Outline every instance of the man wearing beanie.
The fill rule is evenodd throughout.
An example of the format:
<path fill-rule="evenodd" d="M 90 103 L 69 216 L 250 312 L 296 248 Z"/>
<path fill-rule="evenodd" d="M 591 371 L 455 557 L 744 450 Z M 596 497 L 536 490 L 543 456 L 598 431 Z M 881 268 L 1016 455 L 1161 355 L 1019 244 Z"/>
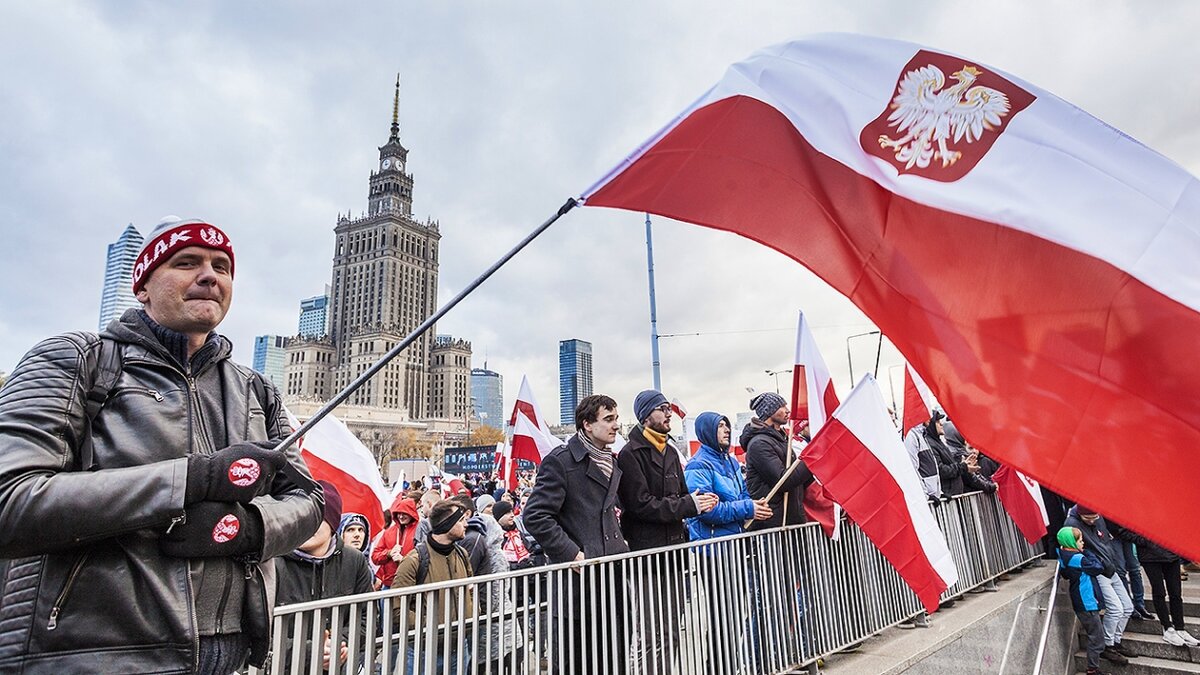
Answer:
<path fill-rule="evenodd" d="M 133 290 L 142 307 L 129 310 L 98 335 L 82 332 L 59 335 L 39 343 L 22 359 L 0 394 L 0 558 L 7 573 L 3 641 L 12 646 L 0 655 L 0 672 L 165 672 L 224 673 L 265 662 L 270 641 L 270 600 L 275 595 L 273 557 L 287 553 L 310 537 L 322 521 L 322 496 L 294 446 L 281 453 L 273 448 L 291 432 L 278 390 L 260 374 L 231 361 L 231 342 L 214 332 L 231 305 L 235 256 L 228 236 L 210 223 L 166 219 L 148 238 L 133 269 Z"/>
<path fill-rule="evenodd" d="M 643 550 L 688 542 L 688 535 L 684 520 L 709 511 L 717 504 L 717 496 L 707 493 L 689 494 L 684 477 L 681 455 L 670 436 L 672 410 L 665 396 L 657 390 L 644 390 L 635 397 L 634 410 L 638 423 L 631 431 L 628 440 L 619 453 L 617 462 L 622 472 L 619 491 L 622 508 L 621 529 L 632 550 Z M 684 598 L 678 593 L 678 585 L 667 582 L 674 572 L 648 569 L 643 576 L 641 604 L 660 613 L 662 639 L 643 643 L 642 661 L 650 665 L 650 673 L 663 673 L 679 655 L 676 629 Z"/>
<path fill-rule="evenodd" d="M 710 493 L 689 494 L 683 473 L 681 454 L 669 434 L 672 420 L 671 406 L 663 394 L 655 390 L 647 390 L 636 395 L 634 409 L 638 423 L 631 431 L 627 442 L 618 454 L 617 462 L 622 471 L 619 493 L 622 507 L 621 529 L 632 550 L 641 550 L 688 542 L 688 532 L 683 520 L 711 510 L 716 504 L 718 499 Z"/>
<path fill-rule="evenodd" d="M 749 403 L 755 415 L 742 431 L 739 444 L 745 449 L 747 490 L 753 500 L 766 498 L 795 460 L 791 452 L 784 426 L 790 417 L 787 402 L 778 393 L 766 392 L 755 396 Z M 773 515 L 765 520 L 755 520 L 748 529 L 753 531 L 806 522 L 803 506 L 803 492 L 813 480 L 813 475 L 801 461 L 768 503 Z"/>
<path fill-rule="evenodd" d="M 370 569 L 365 557 L 358 549 L 347 545 L 335 534 L 341 520 L 343 504 L 339 491 L 331 482 L 317 481 L 322 488 L 325 500 L 323 518 L 315 533 L 295 550 L 274 560 L 277 580 L 276 606 L 371 592 L 374 588 Z M 333 653 L 332 638 L 326 639 L 323 668 L 328 670 L 332 662 L 338 665 L 346 663 L 349 636 L 349 610 L 342 614 L 338 633 L 340 637 L 337 655 Z M 311 653 L 311 642 L 307 642 L 298 652 L 290 643 L 292 632 L 288 630 L 284 670 L 289 670 L 293 658 L 307 659 Z M 366 634 L 366 606 L 361 606 L 360 614 L 359 636 Z M 311 640 L 312 625 L 305 625 L 300 634 Z M 325 630 L 330 631 L 329 616 L 325 615 Z M 311 615 L 304 614 L 305 619 L 311 621 Z"/>
<path fill-rule="evenodd" d="M 400 562 L 392 584 L 392 588 L 405 588 L 420 585 L 468 578 L 473 574 L 468 554 L 458 543 L 464 538 L 471 511 L 453 498 L 435 503 L 429 514 L 431 533 L 424 539 Z M 427 609 L 420 615 L 424 620 L 436 622 L 436 639 L 422 642 L 420 663 L 416 663 L 416 645 L 410 641 L 407 645 L 407 661 L 412 672 L 426 672 L 428 664 L 423 660 L 432 653 L 436 661 L 436 672 L 444 672 L 444 665 L 456 664 L 460 661 L 469 664 L 471 659 L 469 632 L 454 630 L 473 614 L 474 602 L 471 586 L 460 586 L 427 593 L 424 602 Z M 418 626 L 414 600 L 408 603 L 407 619 L 401 613 L 405 604 L 393 602 L 393 625 L 399 626 L 404 619 L 409 626 Z M 447 629 L 451 631 L 448 642 L 450 650 L 445 649 Z M 459 607 L 463 608 L 468 616 L 459 617 Z M 419 632 L 424 636 L 430 633 L 422 626 Z M 450 672 L 456 672 L 457 665 L 450 665 Z M 442 623 L 447 616 L 450 623 Z"/>

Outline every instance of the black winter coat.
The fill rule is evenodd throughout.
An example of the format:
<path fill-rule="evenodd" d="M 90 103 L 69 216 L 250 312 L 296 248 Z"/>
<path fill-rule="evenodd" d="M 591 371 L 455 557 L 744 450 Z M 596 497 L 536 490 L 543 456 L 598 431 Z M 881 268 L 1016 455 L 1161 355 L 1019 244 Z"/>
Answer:
<path fill-rule="evenodd" d="M 684 543 L 690 540 L 683 519 L 699 515 L 695 501 L 689 493 L 684 477 L 679 453 L 670 441 L 661 453 L 649 443 L 640 425 L 633 429 L 626 444 L 620 451 L 617 461 L 622 473 L 619 488 L 621 510 L 621 529 L 631 549 L 640 550 Z"/>
<path fill-rule="evenodd" d="M 1123 551 L 1111 532 L 1105 519 L 1101 516 L 1090 526 L 1082 520 L 1078 513 L 1078 506 L 1070 508 L 1064 523 L 1064 527 L 1072 527 L 1080 529 L 1083 535 L 1085 547 L 1094 551 L 1104 564 L 1115 572 L 1125 572 Z"/>
<path fill-rule="evenodd" d="M 622 536 L 616 513 L 621 467 L 615 462 L 611 478 L 606 478 L 599 466 L 593 463 L 584 444 L 576 434 L 565 445 L 554 450 L 544 458 L 538 470 L 536 482 L 522 515 L 524 525 L 554 563 L 573 561 L 581 550 L 588 559 L 614 554 L 628 552 L 629 548 Z"/>
<path fill-rule="evenodd" d="M 778 482 L 794 459 L 790 450 L 785 433 L 764 424 L 753 418 L 740 435 L 740 443 L 745 451 L 747 489 L 751 497 L 756 500 L 766 497 Z M 804 490 L 813 482 L 813 474 L 802 461 L 769 503 L 773 513 L 771 519 L 753 522 L 748 530 L 753 531 L 806 522 L 803 501 Z"/>
<path fill-rule="evenodd" d="M 373 588 L 372 575 L 365 556 L 356 549 L 344 546 L 342 539 L 334 535 L 334 552 L 327 558 L 313 559 L 294 552 L 274 559 L 277 585 L 276 606 L 371 592 Z M 308 625 L 303 626 L 300 634 L 306 637 L 302 653 L 311 655 L 312 613 L 302 615 Z M 287 629 L 285 638 L 284 671 L 289 670 L 295 647 L 292 643 L 293 631 Z M 341 622 L 337 633 L 342 641 L 349 642 L 349 623 L 351 611 L 341 612 Z M 366 607 L 360 608 L 359 642 L 361 648 L 366 629 Z M 325 629 L 329 629 L 330 613 L 324 613 Z"/>

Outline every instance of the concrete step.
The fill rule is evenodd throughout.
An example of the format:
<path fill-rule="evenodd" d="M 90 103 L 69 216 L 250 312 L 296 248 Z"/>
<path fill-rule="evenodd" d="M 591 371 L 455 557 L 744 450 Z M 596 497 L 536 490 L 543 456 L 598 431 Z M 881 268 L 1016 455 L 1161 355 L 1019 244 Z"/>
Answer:
<path fill-rule="evenodd" d="M 1102 671 L 1114 675 L 1200 675 L 1200 664 L 1188 662 L 1181 662 L 1144 656 L 1135 659 L 1131 659 L 1127 665 L 1118 665 L 1102 659 L 1100 667 Z M 1075 655 L 1075 669 L 1082 674 L 1087 668 L 1086 652 L 1078 651 Z"/>
<path fill-rule="evenodd" d="M 1145 633 L 1132 633 L 1126 632 L 1122 641 L 1122 645 L 1140 657 L 1150 657 L 1170 660 L 1200 663 L 1200 649 L 1174 646 L 1164 641 L 1160 633 L 1153 634 Z"/>
<path fill-rule="evenodd" d="M 1131 618 L 1126 627 L 1125 634 L 1136 633 L 1157 635 L 1161 636 L 1162 631 L 1162 627 L 1159 621 L 1155 620 L 1139 620 L 1135 618 Z M 1185 628 L 1194 636 L 1200 639 L 1200 618 L 1195 617 L 1185 616 Z"/>

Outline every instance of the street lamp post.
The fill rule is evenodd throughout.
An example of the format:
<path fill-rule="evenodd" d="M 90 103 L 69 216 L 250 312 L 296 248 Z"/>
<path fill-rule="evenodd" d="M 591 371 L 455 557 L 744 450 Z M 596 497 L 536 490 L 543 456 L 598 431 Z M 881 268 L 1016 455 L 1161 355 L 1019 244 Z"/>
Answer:
<path fill-rule="evenodd" d="M 778 378 L 779 374 L 787 373 L 791 373 L 793 369 L 782 369 L 773 371 L 769 369 L 765 371 L 768 376 L 774 376 L 775 380 L 776 389 L 776 393 L 779 394 L 780 392 L 780 388 Z"/>
<path fill-rule="evenodd" d="M 877 349 L 877 355 L 875 373 L 877 375 L 882 343 L 882 335 L 881 331 L 876 330 L 852 335 L 846 338 L 847 355 L 850 378 L 850 386 L 852 390 L 855 385 L 850 346 L 850 341 L 855 338 L 872 335 L 879 335 L 879 345 Z"/>

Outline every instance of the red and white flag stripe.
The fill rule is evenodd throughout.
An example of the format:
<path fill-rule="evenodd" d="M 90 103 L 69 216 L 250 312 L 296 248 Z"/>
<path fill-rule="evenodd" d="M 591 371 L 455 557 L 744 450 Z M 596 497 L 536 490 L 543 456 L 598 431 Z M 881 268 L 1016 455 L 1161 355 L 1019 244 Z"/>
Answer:
<path fill-rule="evenodd" d="M 791 418 L 795 433 L 801 430 L 799 425 L 807 423 L 809 438 L 817 434 L 840 403 L 827 366 L 818 348 L 802 310 L 798 315 L 797 340 L 793 372 Z M 803 501 L 805 511 L 810 520 L 820 523 L 824 532 L 832 538 L 837 539 L 842 510 L 818 481 L 814 481 L 805 490 Z"/>
<path fill-rule="evenodd" d="M 764 49 L 732 67 L 720 82 L 581 195 L 587 204 L 648 212 L 741 234 L 795 258 L 852 300 L 886 334 L 930 386 L 965 436 L 1059 493 L 1095 506 L 1191 558 L 1200 558 L 1200 541 L 1176 523 L 1200 519 L 1200 503 L 1191 497 L 1200 456 L 1200 360 L 1194 359 L 1194 335 L 1200 334 L 1200 278 L 1193 270 L 1200 253 L 1200 181 L 1165 158 L 1052 94 L 979 62 L 897 41 L 855 35 L 821 35 Z M 1113 499 L 1112 481 L 1122 483 L 1121 499 Z"/>
<path fill-rule="evenodd" d="M 791 417 L 793 421 L 808 420 L 810 437 L 818 432 L 834 409 L 840 404 L 827 366 L 819 351 L 803 312 L 799 312 L 796 351 L 793 372 L 793 383 Z"/>
<path fill-rule="evenodd" d="M 391 496 L 383 481 L 373 455 L 342 422 L 331 414 L 325 417 L 304 435 L 298 442 L 302 458 L 315 479 L 328 481 L 337 487 L 343 501 L 343 513 L 357 512 L 365 516 L 374 532 L 382 531 L 384 524 L 383 512 L 391 502 Z M 300 427 L 299 420 L 288 410 L 289 421 L 295 429 Z"/>
<path fill-rule="evenodd" d="M 929 388 L 916 372 L 912 368 L 910 364 L 905 364 L 904 379 L 902 422 L 902 435 L 907 434 L 910 429 L 919 424 L 924 424 L 930 420 L 934 406 L 934 398 Z"/>
<path fill-rule="evenodd" d="M 896 433 L 873 375 L 867 374 L 825 426 L 802 451 L 801 457 L 826 490 L 858 525 L 913 590 L 929 612 L 936 610 L 941 592 L 957 581 L 957 571 L 945 539 L 931 512 L 906 450 Z"/>
<path fill-rule="evenodd" d="M 1017 526 L 1026 540 L 1032 545 L 1036 545 L 1048 532 L 1049 519 L 1039 485 L 1032 479 L 1006 464 L 996 471 L 992 477 L 997 486 L 997 494 L 1003 507 Z"/>

